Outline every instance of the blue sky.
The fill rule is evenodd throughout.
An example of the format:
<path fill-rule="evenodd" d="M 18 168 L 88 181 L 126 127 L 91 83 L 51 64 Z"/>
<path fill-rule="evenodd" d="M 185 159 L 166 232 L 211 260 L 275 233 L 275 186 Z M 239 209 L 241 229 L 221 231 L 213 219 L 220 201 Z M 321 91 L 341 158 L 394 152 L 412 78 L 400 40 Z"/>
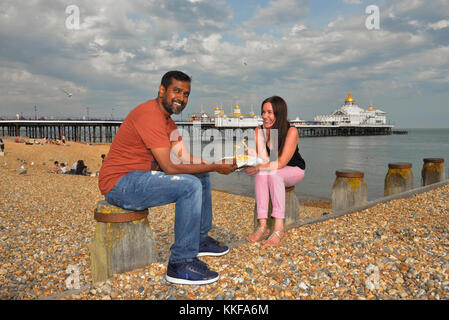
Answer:
<path fill-rule="evenodd" d="M 35 104 L 39 115 L 58 118 L 87 116 L 123 118 L 135 106 L 155 97 L 161 76 L 168 70 L 181 69 L 193 77 L 192 92 L 184 117 L 204 109 L 210 112 L 217 106 L 223 106 L 228 113 L 238 103 L 244 112 L 258 111 L 262 100 L 271 95 L 282 95 L 288 103 L 290 117 L 312 120 L 315 115 L 331 113 L 340 106 L 350 90 L 360 107 L 367 109 L 369 104 L 388 113 L 386 117 L 398 127 L 449 127 L 449 0 L 395 0 L 314 0 L 243 1 L 205 0 L 133 0 L 112 2 L 108 0 L 37 0 L 32 2 L 23 0 L 4 0 L 0 4 L 0 117 L 13 117 L 18 113 L 28 117 L 33 117 Z M 379 7 L 380 30 L 368 30 L 364 24 L 369 15 L 364 11 L 370 4 Z M 80 9 L 80 28 L 72 31 L 65 26 L 69 15 L 65 11 L 70 4 Z M 63 89 L 73 94 L 69 99 Z"/>

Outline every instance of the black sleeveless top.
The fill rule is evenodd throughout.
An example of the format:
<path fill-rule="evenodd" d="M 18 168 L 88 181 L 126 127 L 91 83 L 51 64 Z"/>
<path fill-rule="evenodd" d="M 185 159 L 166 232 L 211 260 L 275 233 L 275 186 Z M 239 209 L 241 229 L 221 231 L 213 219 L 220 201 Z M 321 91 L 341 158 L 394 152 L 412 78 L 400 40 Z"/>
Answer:
<path fill-rule="evenodd" d="M 304 160 L 300 155 L 298 146 L 297 145 L 294 153 L 292 157 L 287 164 L 287 166 L 296 166 L 302 169 L 303 170 L 305 170 L 306 165 Z M 266 140 L 265 134 L 263 130 L 263 127 L 260 127 L 262 131 L 266 148 L 268 154 L 270 157 L 270 149 Z"/>

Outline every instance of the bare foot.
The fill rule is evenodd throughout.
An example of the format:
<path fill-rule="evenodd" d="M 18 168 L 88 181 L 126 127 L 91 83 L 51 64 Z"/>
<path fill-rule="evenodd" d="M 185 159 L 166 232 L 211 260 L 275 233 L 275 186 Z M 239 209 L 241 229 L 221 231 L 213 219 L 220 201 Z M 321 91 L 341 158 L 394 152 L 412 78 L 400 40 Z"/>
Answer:
<path fill-rule="evenodd" d="M 284 236 L 284 232 L 280 230 L 276 231 L 273 231 L 273 232 L 267 240 L 263 241 L 263 244 L 269 246 L 279 246 L 281 241 L 282 240 Z"/>
<path fill-rule="evenodd" d="M 247 239 L 252 242 L 256 242 L 261 240 L 262 239 L 267 237 L 268 236 L 270 231 L 269 230 L 266 226 L 259 226 L 253 233 L 249 235 Z"/>

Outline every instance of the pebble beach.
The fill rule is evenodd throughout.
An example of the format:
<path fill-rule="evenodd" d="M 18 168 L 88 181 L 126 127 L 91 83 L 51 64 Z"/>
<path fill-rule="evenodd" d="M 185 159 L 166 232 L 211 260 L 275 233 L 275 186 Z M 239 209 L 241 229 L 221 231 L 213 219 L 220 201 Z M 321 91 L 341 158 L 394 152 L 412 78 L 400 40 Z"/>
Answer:
<path fill-rule="evenodd" d="M 0 299 L 126 300 L 133 299 L 162 300 L 222 300 L 239 299 L 336 300 L 449 299 L 449 185 L 405 199 L 392 200 L 358 212 L 288 230 L 280 247 L 266 247 L 259 243 L 249 243 L 244 240 L 253 229 L 254 198 L 213 190 L 212 195 L 214 218 L 210 235 L 231 247 L 230 253 L 221 257 L 201 257 L 212 269 L 220 273 L 220 279 L 211 285 L 193 286 L 169 284 L 165 279 L 169 248 L 173 240 L 174 204 L 149 209 L 148 219 L 157 242 L 157 262 L 143 268 L 116 275 L 103 283 L 91 283 L 89 245 L 93 236 L 96 223 L 92 215 L 97 202 L 104 199 L 98 189 L 98 177 L 68 175 L 49 173 L 55 160 L 71 165 L 76 160 L 83 159 L 91 173 L 98 172 L 101 165 L 101 154 L 107 154 L 110 145 L 68 142 L 66 146 L 48 145 L 28 145 L 5 138 L 5 154 L 0 160 L 1 187 L 0 192 Z M 300 201 L 300 219 L 316 217 L 332 210 L 330 203 L 319 201 Z M 66 280 L 75 275 L 68 272 L 74 269 L 79 277 L 80 290 L 66 285 Z"/>

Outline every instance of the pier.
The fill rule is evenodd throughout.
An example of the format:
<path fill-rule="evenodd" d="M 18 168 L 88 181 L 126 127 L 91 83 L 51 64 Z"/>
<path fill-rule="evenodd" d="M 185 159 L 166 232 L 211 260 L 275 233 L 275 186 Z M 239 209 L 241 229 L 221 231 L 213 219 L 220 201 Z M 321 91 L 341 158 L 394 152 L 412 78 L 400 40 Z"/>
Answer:
<path fill-rule="evenodd" d="M 0 120 L 0 133 L 4 136 L 11 136 L 15 137 L 24 136 L 33 139 L 41 139 L 46 137 L 53 139 L 61 139 L 64 135 L 68 141 L 94 142 L 107 143 L 111 142 L 122 122 L 121 120 L 98 121 L 68 120 Z"/>
<path fill-rule="evenodd" d="M 357 136 L 380 135 L 391 135 L 392 131 L 393 125 L 317 125 L 301 125 L 303 124 L 294 126 L 298 129 L 299 137 L 315 137 L 338 136 Z"/>
<path fill-rule="evenodd" d="M 32 139 L 40 139 L 44 138 L 61 139 L 64 135 L 67 141 L 76 141 L 94 143 L 110 143 L 115 135 L 123 120 L 110 120 L 106 121 L 88 120 L 0 120 L 0 134 L 3 136 L 17 137 L 22 136 Z M 391 135 L 393 132 L 393 125 L 347 125 L 295 124 L 300 137 L 352 136 L 375 135 Z M 179 128 L 189 133 L 191 137 L 195 139 L 201 137 L 202 140 L 210 140 L 211 134 L 207 129 L 216 129 L 226 138 L 232 138 L 236 130 L 253 130 L 255 127 L 216 127 L 213 122 L 201 123 L 197 122 L 175 121 Z"/>
<path fill-rule="evenodd" d="M 299 137 L 316 137 L 339 136 L 360 136 L 383 135 L 391 135 L 393 132 L 393 125 L 358 125 L 336 124 L 294 124 L 298 131 Z M 201 127 L 198 122 L 197 124 L 190 122 L 176 122 L 178 127 L 183 129 L 190 133 L 192 137 L 192 128 L 201 128 L 202 130 L 211 129 L 217 129 L 225 133 L 226 138 L 229 134 L 227 132 L 239 129 L 244 131 L 248 129 L 254 129 L 254 127 L 216 127 L 213 122 L 201 123 Z"/>

